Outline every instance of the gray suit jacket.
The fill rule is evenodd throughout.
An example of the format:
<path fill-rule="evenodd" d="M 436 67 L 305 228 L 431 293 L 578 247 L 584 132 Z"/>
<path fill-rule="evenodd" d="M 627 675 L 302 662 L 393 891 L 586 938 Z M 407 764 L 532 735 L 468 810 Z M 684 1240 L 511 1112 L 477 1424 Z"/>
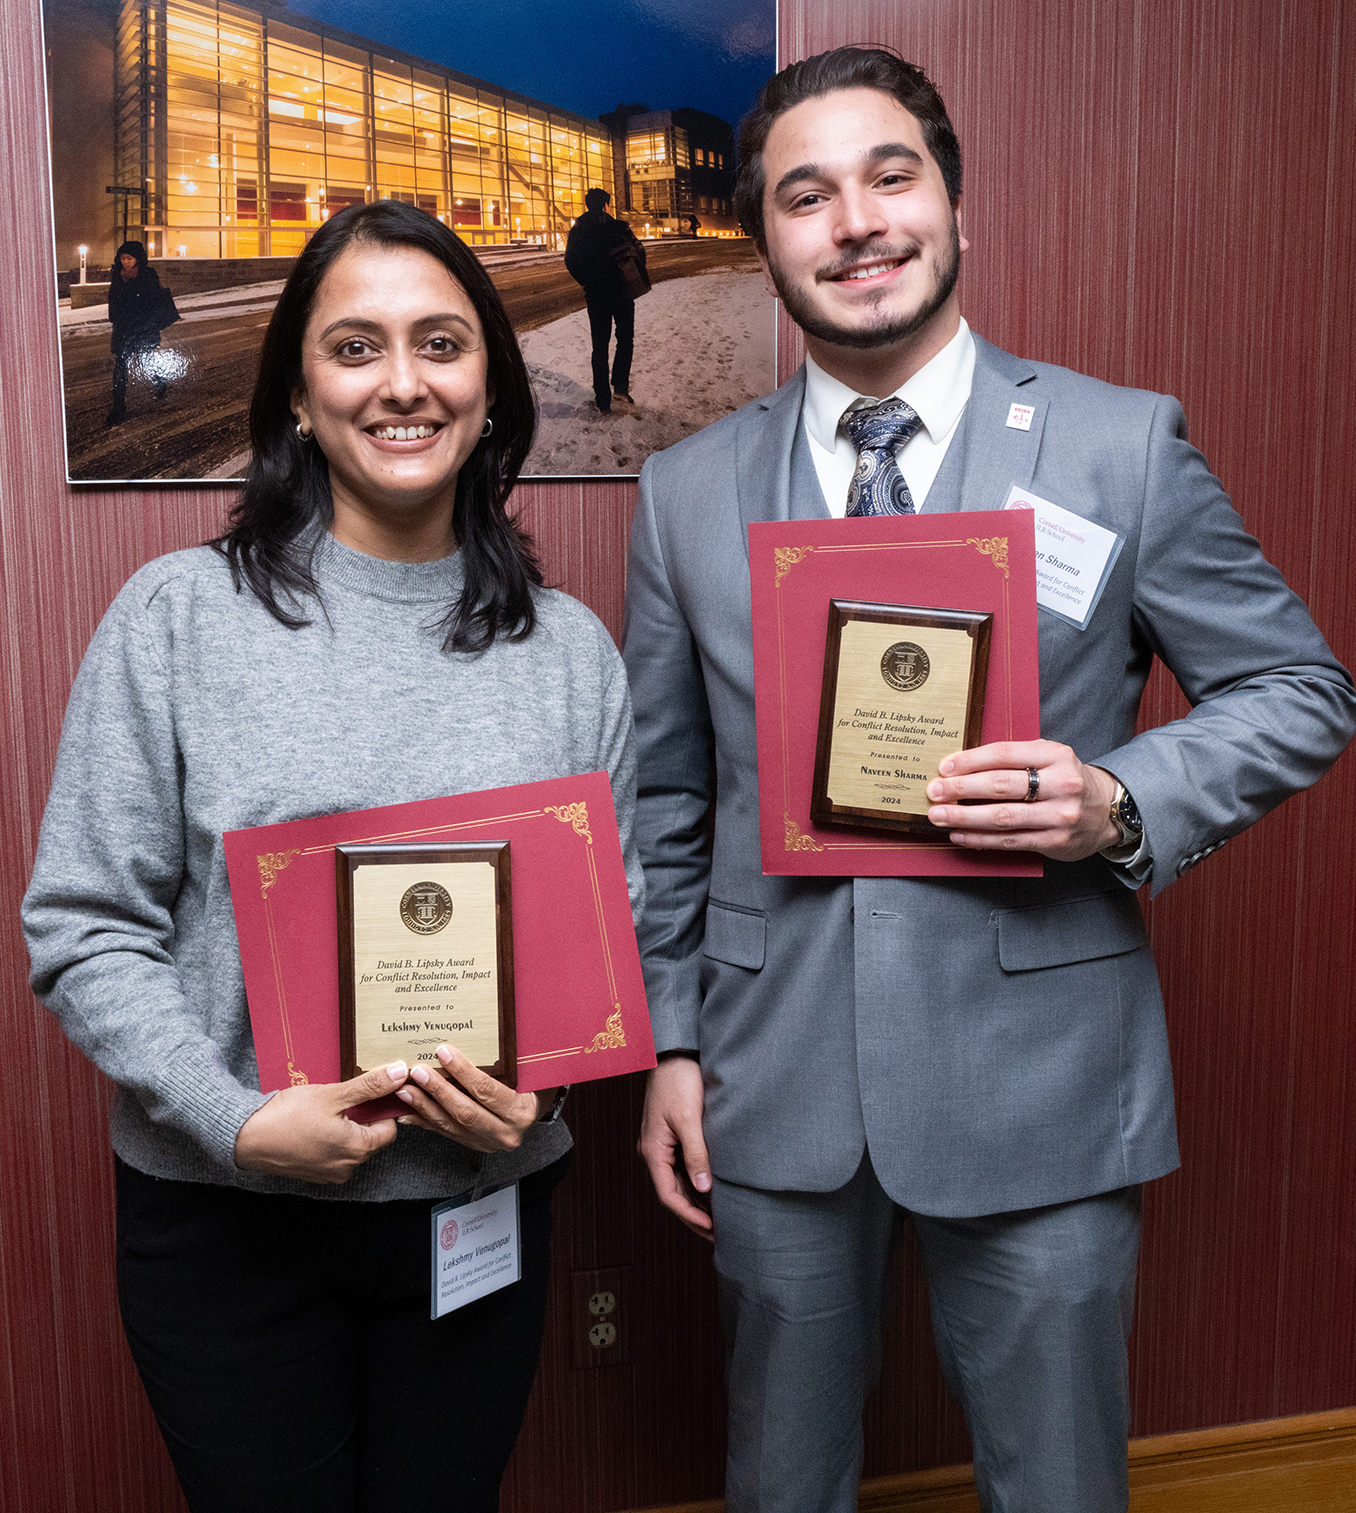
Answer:
<path fill-rule="evenodd" d="M 930 1215 L 976 1215 L 1072 1199 L 1158 1176 L 1177 1165 L 1170 1064 L 1157 975 L 1134 894 L 1103 859 L 1046 864 L 1042 880 L 829 879 L 766 877 L 760 872 L 747 526 L 754 521 L 821 517 L 827 513 L 800 421 L 803 373 L 777 391 L 648 461 L 642 474 L 629 566 L 625 647 L 640 746 L 638 837 L 650 887 L 640 936 L 657 1046 L 698 1051 L 706 1085 L 705 1133 L 717 1175 L 763 1189 L 832 1190 L 852 1177 L 866 1144 L 883 1186 L 897 1202 Z M 978 339 L 972 396 L 925 506 L 927 512 L 1001 509 L 1013 482 L 1127 537 L 1087 629 L 1039 612 L 1042 732 L 1116 774 L 1136 797 L 1152 849 L 1154 892 L 1324 772 L 1356 729 L 1356 694 L 1299 600 L 1262 556 L 1199 453 L 1189 446 L 1177 402 L 1013 358 Z M 1193 706 L 1189 717 L 1135 737 L 1137 706 L 1155 652 L 1168 665 Z M 1035 407 L 1029 432 L 1005 426 L 1012 400 Z"/>

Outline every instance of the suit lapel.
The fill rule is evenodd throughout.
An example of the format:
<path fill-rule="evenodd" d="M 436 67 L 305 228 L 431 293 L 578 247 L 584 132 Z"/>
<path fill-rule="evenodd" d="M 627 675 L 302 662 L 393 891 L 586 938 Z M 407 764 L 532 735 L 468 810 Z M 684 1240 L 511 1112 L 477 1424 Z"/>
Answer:
<path fill-rule="evenodd" d="M 799 422 L 794 428 L 790 472 L 790 518 L 794 520 L 827 519 L 830 515 L 821 487 L 805 425 Z"/>
<path fill-rule="evenodd" d="M 971 393 L 953 441 L 925 501 L 922 513 L 1002 509 L 1012 484 L 1027 489 L 1035 472 L 1049 401 L 1036 391 L 1036 368 L 975 336 L 976 358 Z M 803 366 L 786 384 L 745 413 L 737 441 L 735 462 L 737 491 L 746 552 L 748 525 L 755 522 L 828 517 L 812 459 L 800 425 L 804 388 Z M 1012 403 L 1032 406 L 1032 421 L 1028 431 L 1006 425 Z"/>
<path fill-rule="evenodd" d="M 752 523 L 818 516 L 825 511 L 808 446 L 798 440 L 804 388 L 804 371 L 802 367 L 786 384 L 745 413 L 737 439 L 735 461 L 736 485 L 746 553 L 748 541 L 747 527 Z"/>
<path fill-rule="evenodd" d="M 971 394 L 956 435 L 925 502 L 924 513 L 1002 509 L 1011 486 L 1029 487 L 1038 456 L 1049 401 L 1035 391 L 1036 370 L 1029 364 L 1006 353 L 975 336 L 976 358 Z M 1028 431 L 1006 425 L 1014 402 L 1033 407 L 1032 421 Z"/>

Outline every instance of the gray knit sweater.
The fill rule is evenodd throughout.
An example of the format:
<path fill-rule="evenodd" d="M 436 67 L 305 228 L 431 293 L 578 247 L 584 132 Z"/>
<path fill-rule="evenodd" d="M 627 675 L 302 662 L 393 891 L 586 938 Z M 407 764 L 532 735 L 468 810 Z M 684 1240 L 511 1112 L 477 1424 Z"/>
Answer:
<path fill-rule="evenodd" d="M 633 838 L 635 762 L 626 674 L 607 632 L 586 608 L 558 591 L 537 593 L 537 629 L 523 642 L 498 639 L 483 655 L 445 654 L 434 623 L 461 592 L 461 558 L 413 564 L 374 560 L 325 537 L 313 561 L 323 600 L 307 629 L 287 630 L 247 591 L 235 591 L 225 561 L 208 547 L 179 552 L 147 564 L 122 589 L 90 644 L 72 693 L 23 918 L 32 960 L 32 986 L 75 1044 L 120 1086 L 111 1121 L 114 1148 L 129 1165 L 159 1177 L 343 1199 L 432 1198 L 525 1174 L 555 1160 L 571 1143 L 563 1124 L 535 1126 L 522 1150 L 484 1158 L 440 1136 L 407 1127 L 339 1188 L 240 1173 L 232 1161 L 240 1126 L 262 1103 L 221 838 L 226 830 L 605 769 L 611 776 L 633 906 L 638 911 L 643 886 Z"/>

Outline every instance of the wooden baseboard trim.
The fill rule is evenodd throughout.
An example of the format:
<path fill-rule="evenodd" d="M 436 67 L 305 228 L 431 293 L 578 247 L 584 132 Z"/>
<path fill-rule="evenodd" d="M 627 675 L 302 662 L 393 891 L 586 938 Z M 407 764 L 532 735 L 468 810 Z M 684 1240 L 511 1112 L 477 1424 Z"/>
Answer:
<path fill-rule="evenodd" d="M 1130 1443 L 1131 1513 L 1328 1513 L 1356 1507 L 1356 1408 L 1138 1439 Z M 863 1481 L 859 1496 L 859 1513 L 981 1513 L 970 1465 L 957 1465 Z M 725 1513 L 721 1500 L 647 1510 L 651 1513 Z"/>
<path fill-rule="evenodd" d="M 1356 1506 L 1356 1407 L 1339 1410 L 1138 1440 L 1130 1446 L 1131 1513 L 1331 1513 Z"/>

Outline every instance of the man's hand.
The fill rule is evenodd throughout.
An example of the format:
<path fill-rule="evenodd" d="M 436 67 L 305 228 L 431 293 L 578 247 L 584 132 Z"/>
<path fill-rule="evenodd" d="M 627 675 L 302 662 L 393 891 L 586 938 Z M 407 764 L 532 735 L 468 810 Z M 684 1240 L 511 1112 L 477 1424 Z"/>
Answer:
<path fill-rule="evenodd" d="M 397 1091 L 407 1076 L 406 1064 L 399 1061 L 339 1084 L 300 1085 L 278 1091 L 246 1120 L 235 1139 L 234 1158 L 238 1169 L 324 1184 L 342 1184 L 370 1156 L 396 1138 L 397 1126 L 392 1118 L 365 1125 L 347 1119 L 345 1110 Z"/>
<path fill-rule="evenodd" d="M 1069 747 L 1045 740 L 1030 742 L 1002 742 L 964 750 L 944 758 L 939 765 L 940 776 L 930 782 L 926 791 L 932 803 L 927 816 L 933 824 L 950 830 L 950 842 L 964 848 L 1033 851 L 1059 861 L 1078 861 L 1120 841 L 1120 831 L 1109 817 L 1117 781 L 1103 769 L 1083 764 Z M 1038 799 L 1026 803 L 1030 768 L 1039 776 Z"/>
<path fill-rule="evenodd" d="M 704 1195 L 711 1191 L 710 1161 L 702 1133 L 704 1091 L 700 1065 L 687 1056 L 672 1056 L 660 1061 L 648 1079 L 638 1151 L 646 1163 L 659 1200 L 691 1230 L 709 1241 L 714 1237 L 711 1215 L 692 1198 L 691 1191 Z"/>
<path fill-rule="evenodd" d="M 519 1148 L 528 1130 L 543 1111 L 553 1106 L 556 1089 L 540 1095 L 533 1092 L 519 1093 L 476 1067 L 463 1053 L 445 1045 L 436 1048 L 443 1072 L 416 1065 L 410 1072 L 411 1081 L 396 1094 L 412 1110 L 398 1121 L 436 1133 L 476 1151 L 488 1153 Z"/>

